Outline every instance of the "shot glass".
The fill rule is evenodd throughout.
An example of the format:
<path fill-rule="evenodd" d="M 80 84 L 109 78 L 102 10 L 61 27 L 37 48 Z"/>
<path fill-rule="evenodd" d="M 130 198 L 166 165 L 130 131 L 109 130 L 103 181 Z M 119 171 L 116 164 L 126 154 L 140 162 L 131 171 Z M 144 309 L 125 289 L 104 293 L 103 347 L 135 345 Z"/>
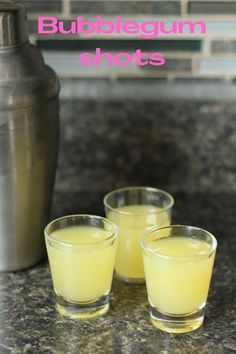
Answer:
<path fill-rule="evenodd" d="M 172 333 L 182 333 L 194 330 L 202 325 L 204 318 L 204 309 L 206 304 L 212 272 L 217 244 L 215 237 L 207 231 L 196 227 L 177 225 L 167 227 L 157 228 L 145 234 L 141 241 L 145 272 L 146 283 L 150 308 L 150 314 L 153 325 L 164 331 Z"/>
<path fill-rule="evenodd" d="M 62 315 L 73 318 L 86 318 L 93 317 L 104 314 L 109 309 L 109 296 L 112 280 L 116 250 L 117 228 L 113 223 L 106 219 L 99 216 L 87 215 L 72 215 L 59 218 L 51 222 L 45 229 L 45 238 L 54 289 L 56 296 L 57 309 Z"/>
<path fill-rule="evenodd" d="M 145 282 L 142 255 L 140 244 L 141 237 L 146 231 L 155 226 L 165 226 L 170 224 L 172 208 L 174 203 L 172 196 L 163 190 L 146 187 L 128 187 L 115 190 L 105 196 L 104 203 L 106 213 L 106 217 L 118 226 L 118 243 L 115 264 L 115 268 L 116 276 L 127 282 L 137 283 L 141 283 Z"/>

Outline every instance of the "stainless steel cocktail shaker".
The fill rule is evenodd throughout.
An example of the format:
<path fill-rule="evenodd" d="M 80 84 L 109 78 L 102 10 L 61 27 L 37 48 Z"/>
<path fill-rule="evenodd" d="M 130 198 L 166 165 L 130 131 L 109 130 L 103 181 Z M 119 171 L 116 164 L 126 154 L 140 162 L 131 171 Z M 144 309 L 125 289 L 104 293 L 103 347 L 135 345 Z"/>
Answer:
<path fill-rule="evenodd" d="M 44 253 L 44 247 L 43 230 L 48 221 L 52 197 L 57 158 L 59 138 L 59 107 L 58 103 L 59 83 L 55 74 L 44 62 L 39 50 L 29 43 L 27 30 L 25 9 L 20 5 L 13 3 L 1 3 L 0 2 L 0 271 L 10 271 L 22 269 L 31 266 L 40 260 Z"/>

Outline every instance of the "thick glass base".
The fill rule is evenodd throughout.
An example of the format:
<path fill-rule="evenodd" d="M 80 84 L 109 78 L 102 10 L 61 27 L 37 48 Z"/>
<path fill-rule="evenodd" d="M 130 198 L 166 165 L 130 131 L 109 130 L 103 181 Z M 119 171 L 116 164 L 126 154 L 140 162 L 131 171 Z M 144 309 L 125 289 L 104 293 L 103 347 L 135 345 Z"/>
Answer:
<path fill-rule="evenodd" d="M 109 307 L 109 294 L 104 295 L 98 299 L 95 300 L 95 301 L 79 303 L 77 302 L 71 302 L 56 294 L 57 309 L 60 314 L 66 317 L 68 317 L 74 319 L 87 319 L 92 318 L 103 315 L 104 314 L 108 311 Z"/>
<path fill-rule="evenodd" d="M 163 331 L 165 331 L 171 333 L 184 333 L 189 332 L 195 330 L 201 326 L 203 322 L 204 318 L 204 312 L 203 310 L 199 310 L 193 313 L 185 315 L 173 315 L 161 313 L 160 311 L 155 308 L 151 306 L 150 309 L 150 314 L 153 325 L 157 328 Z"/>
<path fill-rule="evenodd" d="M 121 275 L 116 272 L 115 273 L 115 277 L 118 279 L 124 281 L 122 282 L 137 284 L 144 284 L 145 282 L 145 278 L 131 278 L 125 277 Z"/>

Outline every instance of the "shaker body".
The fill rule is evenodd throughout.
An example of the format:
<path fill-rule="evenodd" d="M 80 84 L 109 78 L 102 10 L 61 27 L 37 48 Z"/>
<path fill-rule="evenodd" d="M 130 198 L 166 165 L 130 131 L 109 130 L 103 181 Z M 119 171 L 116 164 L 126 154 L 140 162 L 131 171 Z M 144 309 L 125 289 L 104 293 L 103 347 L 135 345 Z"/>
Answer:
<path fill-rule="evenodd" d="M 57 160 L 59 140 L 59 82 L 55 73 L 45 64 L 42 56 L 37 48 L 29 43 L 26 22 L 26 15 L 23 6 L 16 3 L 0 2 L 0 271 L 12 271 L 26 268 L 38 262 L 44 256 L 44 228 L 49 220 Z"/>
<path fill-rule="evenodd" d="M 36 107 L 20 110 L 0 112 L 0 117 L 8 122 L 8 129 L 0 129 L 0 271 L 10 271 L 22 269 L 29 267 L 41 260 L 44 254 L 44 245 L 43 230 L 49 219 L 55 174 L 59 139 L 58 99 L 57 98 Z"/>

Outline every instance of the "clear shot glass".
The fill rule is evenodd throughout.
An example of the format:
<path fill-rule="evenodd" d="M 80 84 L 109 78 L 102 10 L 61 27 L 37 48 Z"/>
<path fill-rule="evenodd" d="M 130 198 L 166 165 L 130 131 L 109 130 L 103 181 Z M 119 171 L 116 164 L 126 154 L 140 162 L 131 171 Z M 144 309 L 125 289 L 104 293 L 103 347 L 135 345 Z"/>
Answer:
<path fill-rule="evenodd" d="M 126 282 L 141 283 L 145 282 L 143 263 L 140 242 L 141 236 L 151 228 L 155 226 L 165 226 L 170 224 L 172 209 L 174 202 L 172 196 L 163 190 L 146 187 L 128 187 L 112 191 L 105 196 L 104 202 L 106 217 L 118 226 L 118 243 L 115 264 L 115 268 L 116 276 Z"/>
<path fill-rule="evenodd" d="M 182 333 L 194 330 L 202 325 L 204 318 L 204 309 L 206 304 L 212 272 L 217 244 L 215 237 L 205 230 L 195 227 L 189 226 L 176 225 L 155 229 L 145 234 L 141 241 L 145 272 L 146 283 L 150 308 L 150 314 L 152 322 L 157 328 L 170 333 Z"/>
<path fill-rule="evenodd" d="M 62 315 L 73 318 L 86 318 L 93 317 L 104 314 L 109 309 L 109 296 L 112 280 L 115 258 L 117 234 L 117 228 L 113 223 L 106 219 L 99 216 L 87 215 L 72 215 L 62 217 L 51 222 L 45 229 L 45 238 L 51 273 L 54 289 L 56 296 L 57 309 Z"/>

